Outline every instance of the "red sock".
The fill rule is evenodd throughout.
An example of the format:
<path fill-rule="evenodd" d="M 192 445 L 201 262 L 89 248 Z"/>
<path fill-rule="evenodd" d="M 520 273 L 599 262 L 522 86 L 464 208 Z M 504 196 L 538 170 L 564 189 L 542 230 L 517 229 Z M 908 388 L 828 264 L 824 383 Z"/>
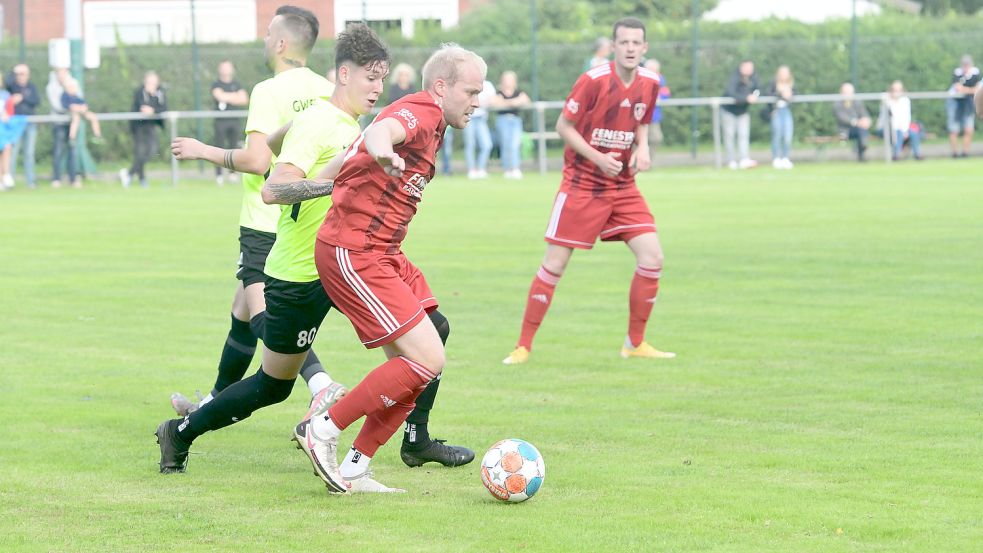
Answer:
<path fill-rule="evenodd" d="M 541 266 L 531 285 L 524 314 L 521 332 L 518 345 L 530 350 L 532 349 L 532 341 L 549 308 L 555 288 L 559 281 L 560 275 L 553 274 L 545 268 Z"/>
<path fill-rule="evenodd" d="M 379 412 L 400 402 L 413 403 L 420 392 L 436 375 L 430 370 L 420 364 L 403 357 L 394 357 L 372 371 L 353 389 L 329 409 L 329 417 L 336 426 L 342 430 L 363 416 Z"/>
<path fill-rule="evenodd" d="M 378 449 L 390 439 L 401 427 L 414 408 L 416 399 L 426 386 L 417 389 L 415 393 L 391 406 L 382 410 L 368 415 L 359 433 L 353 443 L 353 448 L 372 458 Z"/>
<path fill-rule="evenodd" d="M 629 306 L 630 310 L 628 336 L 632 345 L 636 347 L 643 342 L 646 325 L 655 302 L 659 287 L 660 269 L 646 268 L 638 265 L 631 283 L 629 298 Z"/>

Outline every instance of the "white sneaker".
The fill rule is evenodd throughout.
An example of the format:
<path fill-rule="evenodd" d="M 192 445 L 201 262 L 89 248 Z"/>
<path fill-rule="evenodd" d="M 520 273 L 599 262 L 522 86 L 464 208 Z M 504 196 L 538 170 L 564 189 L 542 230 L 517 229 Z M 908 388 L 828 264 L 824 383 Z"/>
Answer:
<path fill-rule="evenodd" d="M 9 189 L 14 187 L 15 183 L 13 178 L 11 174 L 4 174 L 2 178 L 2 182 L 3 186 Z"/>
<path fill-rule="evenodd" d="M 467 175 L 468 179 L 474 180 L 475 179 L 479 178 L 478 175 L 479 171 L 473 169 L 468 171 Z"/>
<path fill-rule="evenodd" d="M 746 158 L 739 161 L 739 169 L 747 169 L 756 167 L 758 165 L 756 161 L 752 159 Z"/>
<path fill-rule="evenodd" d="M 772 164 L 773 168 L 776 169 L 784 169 L 784 160 L 781 158 L 774 158 Z"/>
<path fill-rule="evenodd" d="M 220 174 L 216 176 L 216 184 L 220 187 L 224 185 L 225 180 L 223 175 Z"/>
<path fill-rule="evenodd" d="M 309 458 L 315 470 L 315 474 L 324 481 L 330 493 L 345 494 L 349 493 L 349 485 L 341 475 L 337 461 L 337 437 L 326 440 L 321 440 L 315 436 L 309 418 L 296 425 L 294 432 L 294 439 Z"/>
<path fill-rule="evenodd" d="M 333 381 L 330 385 L 320 391 L 312 397 L 309 410 L 303 419 L 308 420 L 314 416 L 325 414 L 330 407 L 332 406 L 346 394 L 348 390 L 344 385 Z"/>
<path fill-rule="evenodd" d="M 484 179 L 488 178 L 488 172 L 485 170 L 477 170 L 477 176 L 476 178 L 480 179 Z"/>
<path fill-rule="evenodd" d="M 351 493 L 406 493 L 406 489 L 395 488 L 389 487 L 382 484 L 372 478 L 373 475 L 371 471 L 367 471 L 350 479 L 346 479 Z"/>
<path fill-rule="evenodd" d="M 790 169 L 794 168 L 794 165 L 789 158 L 784 158 L 783 162 L 784 164 L 784 168 L 786 169 Z"/>
<path fill-rule="evenodd" d="M 121 183 L 124 188 L 128 188 L 131 183 L 131 177 L 129 173 L 128 169 L 124 168 L 119 170 L 118 175 Z"/>
<path fill-rule="evenodd" d="M 738 163 L 735 161 L 730 161 L 728 164 L 728 168 L 731 170 L 737 170 L 738 168 Z"/>

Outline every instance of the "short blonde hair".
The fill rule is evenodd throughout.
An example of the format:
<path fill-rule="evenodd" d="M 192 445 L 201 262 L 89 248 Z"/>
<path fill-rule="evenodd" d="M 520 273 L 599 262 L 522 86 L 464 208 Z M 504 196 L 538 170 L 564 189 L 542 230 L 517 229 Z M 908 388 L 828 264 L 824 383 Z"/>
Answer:
<path fill-rule="evenodd" d="M 425 64 L 422 71 L 424 89 L 430 88 L 437 80 L 441 79 L 452 85 L 458 80 L 459 66 L 465 64 L 474 64 L 479 70 L 484 81 L 487 71 L 487 65 L 483 59 L 472 51 L 465 49 L 454 43 L 445 43 L 431 56 Z"/>

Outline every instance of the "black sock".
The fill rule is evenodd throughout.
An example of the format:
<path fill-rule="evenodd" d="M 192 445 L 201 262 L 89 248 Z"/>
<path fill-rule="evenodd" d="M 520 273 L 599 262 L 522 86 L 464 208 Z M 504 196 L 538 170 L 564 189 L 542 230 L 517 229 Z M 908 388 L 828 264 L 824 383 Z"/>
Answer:
<path fill-rule="evenodd" d="M 420 446 L 428 444 L 430 440 L 427 427 L 429 419 L 429 415 L 434 403 L 437 392 L 440 382 L 440 377 L 431 381 L 417 399 L 415 408 L 406 419 L 406 425 L 404 431 L 403 444 L 411 446 Z"/>
<path fill-rule="evenodd" d="M 296 379 L 280 380 L 267 375 L 261 368 L 257 373 L 228 387 L 211 401 L 189 415 L 186 420 L 187 424 L 182 424 L 178 431 L 179 437 L 189 444 L 200 435 L 206 432 L 219 429 L 248 418 L 253 412 L 263 407 L 284 401 L 290 394 Z"/>
<path fill-rule="evenodd" d="M 230 385 L 241 380 L 248 368 L 254 355 L 257 344 L 257 340 L 250 328 L 250 323 L 238 319 L 233 315 L 231 319 L 231 327 L 223 349 L 218 368 L 218 374 L 212 392 L 213 397 Z"/>
<path fill-rule="evenodd" d="M 430 438 L 427 427 L 429 419 L 429 413 L 433 407 L 440 382 L 440 375 L 431 381 L 417 399 L 415 408 L 407 417 L 404 431 L 403 444 L 411 446 L 425 445 L 430 442 Z M 442 343 L 446 345 L 450 330 L 448 320 L 437 310 L 433 310 L 429 315 L 437 330 Z"/>
<path fill-rule="evenodd" d="M 300 371 L 300 374 L 306 382 L 309 382 L 312 377 L 316 374 L 325 372 L 323 367 L 313 350 L 311 349 L 308 354 Z"/>

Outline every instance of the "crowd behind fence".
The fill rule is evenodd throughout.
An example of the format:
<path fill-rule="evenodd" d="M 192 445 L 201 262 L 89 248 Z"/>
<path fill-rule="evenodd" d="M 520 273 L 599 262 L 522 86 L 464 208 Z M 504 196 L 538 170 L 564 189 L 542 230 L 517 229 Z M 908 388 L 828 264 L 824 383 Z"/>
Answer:
<path fill-rule="evenodd" d="M 548 170 L 549 142 L 560 140 L 559 134 L 553 129 L 559 111 L 563 108 L 564 101 L 537 101 L 522 109 L 531 118 L 532 129 L 524 129 L 525 134 L 532 140 L 535 146 L 534 165 L 541 174 Z M 100 121 L 162 120 L 166 124 L 171 141 L 178 136 L 180 122 L 209 119 L 236 118 L 244 119 L 248 113 L 243 110 L 231 111 L 167 111 L 153 116 L 135 112 L 103 113 L 96 115 Z M 721 107 L 737 103 L 729 97 L 703 97 L 699 98 L 671 98 L 660 100 L 659 105 L 671 109 L 687 108 L 700 109 L 709 108 L 712 122 L 714 166 L 719 169 L 724 166 L 721 121 Z M 859 93 L 849 97 L 838 94 L 811 94 L 795 95 L 794 104 L 815 103 L 829 103 L 849 99 L 865 102 L 880 102 L 884 100 L 885 92 Z M 69 120 L 69 116 L 51 114 L 27 116 L 28 122 L 43 124 L 66 124 Z M 905 93 L 912 100 L 945 100 L 953 97 L 947 92 L 931 91 Z M 177 186 L 179 179 L 179 161 L 168 153 L 166 155 L 170 160 L 171 185 Z M 890 164 L 892 160 L 890 140 L 884 139 L 884 160 Z M 778 98 L 762 95 L 757 104 L 774 104 Z M 890 137 L 890 118 L 881 117 L 885 135 Z"/>

